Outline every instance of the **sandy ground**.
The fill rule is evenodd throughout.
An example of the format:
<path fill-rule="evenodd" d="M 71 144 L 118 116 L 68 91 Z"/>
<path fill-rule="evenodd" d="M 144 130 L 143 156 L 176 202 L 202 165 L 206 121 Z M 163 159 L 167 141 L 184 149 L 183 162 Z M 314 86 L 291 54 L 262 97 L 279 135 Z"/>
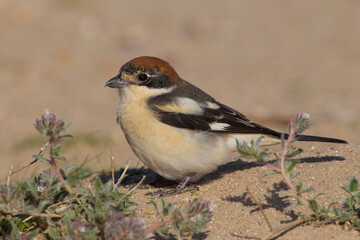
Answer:
<path fill-rule="evenodd" d="M 259 180 L 260 176 L 270 170 L 268 168 L 254 163 L 239 161 L 234 161 L 219 168 L 219 170 L 204 177 L 198 185 L 199 191 L 185 193 L 175 196 L 165 197 L 165 201 L 177 202 L 178 206 L 190 203 L 195 198 L 209 200 L 216 205 L 212 221 L 209 226 L 209 231 L 206 239 L 260 239 L 270 232 L 265 220 L 258 207 L 246 189 L 247 188 L 261 205 L 274 230 L 293 222 L 296 218 L 295 212 L 309 214 L 311 211 L 304 207 L 298 207 L 289 212 L 285 209 L 296 204 L 293 193 L 287 187 L 280 175 L 268 176 Z M 359 176 L 360 172 L 359 163 L 359 150 L 349 146 L 337 146 L 339 147 L 313 145 L 312 149 L 300 156 L 300 162 L 294 170 L 299 173 L 299 177 L 293 179 L 294 184 L 301 180 L 304 184 L 304 189 L 311 186 L 315 188 L 314 192 L 304 194 L 306 199 L 312 199 L 319 193 L 325 193 L 317 198 L 317 202 L 322 206 L 327 206 L 332 202 L 345 200 L 345 195 L 341 187 L 347 184 L 351 175 Z M 317 227 L 310 225 L 297 227 L 276 239 L 356 239 L 360 237 L 358 231 L 345 231 L 344 227 L 332 225 Z M 140 203 L 139 214 L 143 216 L 149 225 L 159 220 L 152 206 L 146 203 L 153 198 L 144 194 L 157 190 L 150 186 L 144 186 L 143 189 L 136 190 L 132 199 Z M 156 203 L 161 207 L 161 200 L 155 198 Z M 165 188 L 175 187 L 177 185 L 170 185 Z"/>
<path fill-rule="evenodd" d="M 141 165 L 131 151 L 115 121 L 115 110 L 118 99 L 116 91 L 103 87 L 105 82 L 116 74 L 121 65 L 134 57 L 144 55 L 158 56 L 170 62 L 182 77 L 200 87 L 222 102 L 233 107 L 259 123 L 278 130 L 286 130 L 287 121 L 298 112 L 310 112 L 314 124 L 307 133 L 345 139 L 352 143 L 348 146 L 321 144 L 304 144 L 303 162 L 298 167 L 299 179 L 325 193 L 320 199 L 325 203 L 340 199 L 344 196 L 340 187 L 345 185 L 351 176 L 359 176 L 360 110 L 360 16 L 358 12 L 360 3 L 356 1 L 327 1 L 300 3 L 281 1 L 271 2 L 237 1 L 184 1 L 177 3 L 166 1 L 99 1 L 88 0 L 60 1 L 24 1 L 2 0 L 0 4 L 0 122 L 1 129 L 0 148 L 2 156 L 0 174 L 3 183 L 11 164 L 15 169 L 31 161 L 31 156 L 37 153 L 45 139 L 39 137 L 32 125 L 46 107 L 65 120 L 73 122 L 69 131 L 77 138 L 65 147 L 65 152 L 70 162 L 80 163 L 87 159 L 89 166 L 97 170 L 109 170 L 109 157 L 113 144 L 117 168 L 123 167 L 129 159 L 133 165 Z M 292 217 L 282 213 L 283 208 L 291 198 L 291 192 L 281 190 L 274 192 L 274 183 L 281 181 L 276 175 L 259 182 L 259 176 L 267 170 L 253 163 L 235 162 L 225 166 L 199 183 L 200 191 L 167 198 L 180 204 L 190 201 L 194 196 L 208 199 L 217 205 L 207 239 L 256 239 L 267 234 L 268 230 L 257 208 L 246 201 L 245 189 L 247 185 L 266 207 L 267 213 L 275 225 Z M 279 239 L 336 239 L 340 235 L 345 239 L 354 239 L 357 233 L 344 231 L 341 226 L 332 226 L 317 228 L 306 226 L 297 228 L 284 235 Z M 14 182 L 44 169 L 38 164 L 13 177 Z M 147 189 L 140 189 L 134 196 L 136 200 L 145 202 L 149 199 L 143 196 Z"/>

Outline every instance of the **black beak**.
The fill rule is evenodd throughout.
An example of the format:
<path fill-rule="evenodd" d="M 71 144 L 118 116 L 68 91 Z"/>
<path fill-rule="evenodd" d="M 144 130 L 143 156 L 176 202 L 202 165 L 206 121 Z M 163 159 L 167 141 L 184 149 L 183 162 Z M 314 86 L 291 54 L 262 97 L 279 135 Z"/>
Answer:
<path fill-rule="evenodd" d="M 119 75 L 116 76 L 106 82 L 105 87 L 116 88 L 121 88 L 129 84 L 127 83 L 129 82 L 125 82 L 121 80 Z"/>

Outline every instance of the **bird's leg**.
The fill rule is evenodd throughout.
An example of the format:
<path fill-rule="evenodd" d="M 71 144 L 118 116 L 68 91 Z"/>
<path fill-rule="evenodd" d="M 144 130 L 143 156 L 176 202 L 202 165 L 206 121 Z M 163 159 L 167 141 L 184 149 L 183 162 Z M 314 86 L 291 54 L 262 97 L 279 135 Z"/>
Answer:
<path fill-rule="evenodd" d="M 190 182 L 191 178 L 195 175 L 193 174 L 187 176 L 177 185 L 176 190 L 178 192 L 185 191 L 189 191 L 195 189 L 199 189 L 195 186 L 186 187 L 188 186 L 186 185 Z"/>
<path fill-rule="evenodd" d="M 187 176 L 177 185 L 178 186 L 174 189 L 165 189 L 147 193 L 146 195 L 159 195 L 160 197 L 169 196 L 175 195 L 183 192 L 195 190 L 197 190 L 199 189 L 195 186 L 191 186 L 187 187 L 187 185 L 191 179 L 194 174 L 191 174 Z"/>

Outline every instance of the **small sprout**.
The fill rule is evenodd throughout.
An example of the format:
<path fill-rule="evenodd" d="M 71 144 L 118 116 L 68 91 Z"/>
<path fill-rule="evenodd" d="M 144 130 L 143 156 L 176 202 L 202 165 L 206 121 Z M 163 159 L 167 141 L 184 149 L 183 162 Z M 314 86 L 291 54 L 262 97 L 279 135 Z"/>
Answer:
<path fill-rule="evenodd" d="M 247 158 L 252 157 L 256 159 L 258 161 L 262 160 L 271 154 L 269 153 L 268 149 L 264 149 L 261 151 L 259 151 L 259 149 L 262 138 L 264 138 L 265 137 L 261 136 L 254 142 L 252 139 L 251 142 L 249 144 L 244 141 L 240 144 L 238 140 L 236 138 L 236 141 L 237 151 L 243 156 Z"/>
<path fill-rule="evenodd" d="M 354 192 L 358 191 L 358 182 L 355 177 L 352 177 L 348 185 L 348 190 L 350 193 L 354 193 Z"/>
<path fill-rule="evenodd" d="M 314 213 L 317 213 L 318 211 L 319 206 L 318 205 L 316 201 L 317 200 L 312 199 L 314 200 L 309 200 L 309 205 L 311 209 Z"/>

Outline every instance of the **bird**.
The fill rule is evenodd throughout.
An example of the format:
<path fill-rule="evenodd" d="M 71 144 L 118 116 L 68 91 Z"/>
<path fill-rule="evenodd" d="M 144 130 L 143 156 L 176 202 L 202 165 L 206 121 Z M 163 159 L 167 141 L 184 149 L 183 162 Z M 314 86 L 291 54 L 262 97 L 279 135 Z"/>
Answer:
<path fill-rule="evenodd" d="M 280 143 L 283 135 L 287 139 L 287 134 L 270 129 L 252 121 L 244 115 L 230 107 L 218 101 L 202 90 L 180 77 L 173 67 L 166 61 L 156 57 L 146 56 L 141 56 L 126 62 L 120 69 L 118 74 L 106 82 L 105 87 L 118 88 L 120 100 L 117 109 L 117 122 L 121 127 L 126 139 L 136 156 L 148 167 L 166 179 L 173 180 L 180 182 L 174 192 L 181 192 L 189 182 L 196 182 L 206 174 L 216 170 L 218 166 L 231 160 L 231 153 L 236 151 L 236 141 L 248 143 L 262 136 L 261 146 L 265 146 Z M 308 141 L 338 143 L 348 143 L 343 140 L 331 138 L 305 135 L 296 135 L 295 140 L 300 141 Z"/>

